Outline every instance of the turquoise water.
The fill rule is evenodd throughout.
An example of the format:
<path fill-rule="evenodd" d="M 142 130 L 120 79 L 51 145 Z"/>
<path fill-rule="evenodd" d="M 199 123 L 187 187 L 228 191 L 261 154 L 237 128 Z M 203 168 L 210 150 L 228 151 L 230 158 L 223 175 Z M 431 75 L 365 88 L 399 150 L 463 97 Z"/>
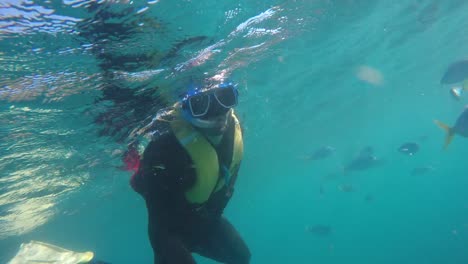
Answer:
<path fill-rule="evenodd" d="M 95 1 L 8 1 L 0 4 L 0 229 L 0 262 L 4 263 L 15 255 L 20 244 L 32 240 L 45 241 L 78 251 L 93 250 L 98 258 L 114 263 L 152 263 L 152 252 L 146 233 L 146 211 L 143 200 L 127 185 L 131 173 L 120 169 L 122 153 L 133 136 L 128 132 L 146 126 L 162 105 L 156 100 L 136 116 L 130 97 L 116 104 L 98 101 L 110 83 L 131 89 L 136 95 L 148 93 L 172 103 L 189 84 L 191 79 L 218 81 L 227 77 L 238 83 L 241 96 L 237 110 L 244 126 L 245 155 L 235 193 L 225 213 L 247 242 L 252 252 L 252 263 L 468 263 L 467 140 L 457 136 L 447 150 L 443 150 L 444 132 L 432 123 L 437 119 L 452 125 L 467 103 L 466 95 L 457 101 L 450 96 L 449 87 L 440 84 L 441 77 L 452 62 L 467 59 L 468 49 L 468 4 L 461 0 L 439 1 L 231 1 L 106 1 L 97 8 L 120 16 L 105 19 L 110 23 L 129 26 L 125 34 L 82 35 L 96 20 L 97 12 L 88 7 Z M 343 169 L 365 146 L 371 146 L 383 165 L 363 171 L 343 173 Z M 149 53 L 154 55 L 151 59 L 134 62 L 125 69 L 115 66 L 104 72 L 101 54 L 119 54 L 132 58 Z M 101 113 L 130 114 L 124 127 L 112 136 L 103 129 L 117 124 L 97 124 L 94 119 Z M 334 146 L 334 154 L 322 160 L 312 161 L 303 158 L 324 145 Z M 414 156 L 403 155 L 396 150 L 404 142 L 417 142 L 421 148 Z M 322 236 L 309 230 L 316 225 L 330 226 L 331 232 Z M 186 44 L 168 56 L 177 44 L 197 35 L 207 37 Z M 432 168 L 427 174 L 412 175 L 412 169 L 426 166 Z M 214 263 L 198 256 L 199 263 Z"/>

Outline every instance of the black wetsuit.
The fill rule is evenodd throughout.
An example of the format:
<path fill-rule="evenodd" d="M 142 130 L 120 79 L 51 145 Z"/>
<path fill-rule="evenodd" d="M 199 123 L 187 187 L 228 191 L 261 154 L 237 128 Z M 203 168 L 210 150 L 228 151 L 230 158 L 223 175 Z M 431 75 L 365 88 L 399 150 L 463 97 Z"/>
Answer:
<path fill-rule="evenodd" d="M 230 193 L 226 186 L 211 195 L 208 201 L 201 206 L 190 204 L 185 197 L 185 193 L 195 182 L 196 174 L 190 156 L 179 142 L 169 127 L 166 132 L 162 133 L 149 143 L 144 152 L 138 172 L 132 177 L 131 186 L 145 198 L 148 214 L 148 229 L 150 241 L 155 255 L 155 263 L 162 264 L 175 264 L 196 263 L 190 253 L 194 252 L 222 263 L 235 264 L 244 264 L 250 262 L 250 252 L 245 243 L 232 225 L 222 215 L 224 209 L 230 198 Z M 232 156 L 234 128 L 234 121 L 230 120 L 228 128 L 216 150 L 220 161 L 229 160 Z"/>

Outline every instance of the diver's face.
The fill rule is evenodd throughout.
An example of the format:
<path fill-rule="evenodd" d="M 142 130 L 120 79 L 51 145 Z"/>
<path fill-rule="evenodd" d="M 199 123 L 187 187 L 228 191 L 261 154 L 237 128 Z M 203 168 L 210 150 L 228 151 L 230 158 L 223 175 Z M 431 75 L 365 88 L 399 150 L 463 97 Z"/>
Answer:
<path fill-rule="evenodd" d="M 215 136 L 223 134 L 226 131 L 228 122 L 228 116 L 229 112 L 226 113 L 208 118 L 205 118 L 201 119 L 201 122 L 207 122 L 205 123 L 210 125 L 208 126 L 201 127 L 201 130 L 208 135 Z"/>
<path fill-rule="evenodd" d="M 231 110 L 237 103 L 237 92 L 234 87 L 229 88 L 220 88 L 208 91 L 191 96 L 184 99 L 182 107 L 183 107 L 188 115 L 191 115 L 189 119 L 192 124 L 199 129 L 206 135 L 215 136 L 221 135 L 226 131 L 228 124 L 228 118 L 231 112 Z"/>

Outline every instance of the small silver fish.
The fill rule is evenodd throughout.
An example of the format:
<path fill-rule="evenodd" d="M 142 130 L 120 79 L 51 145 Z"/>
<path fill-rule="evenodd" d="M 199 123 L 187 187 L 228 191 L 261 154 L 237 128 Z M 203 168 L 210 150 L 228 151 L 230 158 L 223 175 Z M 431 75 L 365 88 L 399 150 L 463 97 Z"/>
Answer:
<path fill-rule="evenodd" d="M 425 166 L 421 167 L 417 167 L 412 169 L 411 171 L 411 175 L 415 176 L 419 175 L 423 175 L 430 172 L 435 170 L 435 168 L 431 166 Z"/>

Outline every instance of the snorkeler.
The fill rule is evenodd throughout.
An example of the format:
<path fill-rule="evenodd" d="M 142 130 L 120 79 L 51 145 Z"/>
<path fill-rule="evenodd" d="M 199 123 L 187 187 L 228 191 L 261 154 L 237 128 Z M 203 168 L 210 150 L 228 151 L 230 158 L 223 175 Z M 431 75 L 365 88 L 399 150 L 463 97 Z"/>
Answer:
<path fill-rule="evenodd" d="M 233 84 L 223 84 L 211 89 L 191 89 L 175 107 L 169 120 L 157 122 L 159 133 L 155 133 L 140 159 L 134 144 L 130 144 L 124 156 L 126 170 L 137 170 L 131 180 L 131 185 L 145 199 L 149 220 L 148 229 L 150 242 L 153 248 L 155 263 L 196 263 L 191 253 L 196 252 L 203 256 L 225 263 L 241 264 L 250 262 L 250 251 L 243 240 L 232 225 L 223 216 L 223 211 L 232 196 L 243 152 L 242 130 L 233 109 L 237 102 L 237 90 Z M 95 10 L 92 23 L 84 23 L 80 35 L 93 44 L 93 52 L 98 60 L 105 85 L 102 91 L 102 100 L 114 102 L 114 106 L 99 114 L 95 122 L 104 126 L 101 135 L 110 135 L 122 142 L 128 139 L 133 124 L 141 123 L 152 112 L 162 106 L 167 106 L 167 102 L 156 93 L 157 87 L 150 83 L 144 83 L 149 87 L 141 94 L 135 93 L 136 89 L 126 87 L 113 77 L 116 71 L 133 72 L 141 71 L 141 66 L 150 65 L 152 69 L 170 65 L 171 58 L 177 56 L 184 47 L 194 42 L 203 42 L 207 37 L 201 36 L 187 38 L 176 44 L 165 54 L 155 48 L 155 53 L 125 56 L 119 53 L 115 54 L 109 43 L 103 40 L 108 36 L 119 38 L 132 36 L 132 22 L 121 24 L 114 23 L 112 19 L 116 14 L 105 12 L 105 8 Z"/>
<path fill-rule="evenodd" d="M 241 127 L 233 109 L 238 103 L 238 90 L 232 83 L 224 83 L 213 88 L 191 89 L 174 107 L 168 115 L 160 119 L 158 129 L 144 151 L 137 173 L 131 178 L 131 186 L 145 199 L 149 217 L 148 226 L 149 238 L 154 251 L 155 263 L 166 264 L 179 263 L 177 264 L 196 263 L 191 253 L 193 252 L 223 263 L 234 264 L 249 263 L 251 254 L 246 244 L 233 226 L 223 215 L 223 211 L 233 194 L 234 188 L 243 154 L 243 143 Z"/>

